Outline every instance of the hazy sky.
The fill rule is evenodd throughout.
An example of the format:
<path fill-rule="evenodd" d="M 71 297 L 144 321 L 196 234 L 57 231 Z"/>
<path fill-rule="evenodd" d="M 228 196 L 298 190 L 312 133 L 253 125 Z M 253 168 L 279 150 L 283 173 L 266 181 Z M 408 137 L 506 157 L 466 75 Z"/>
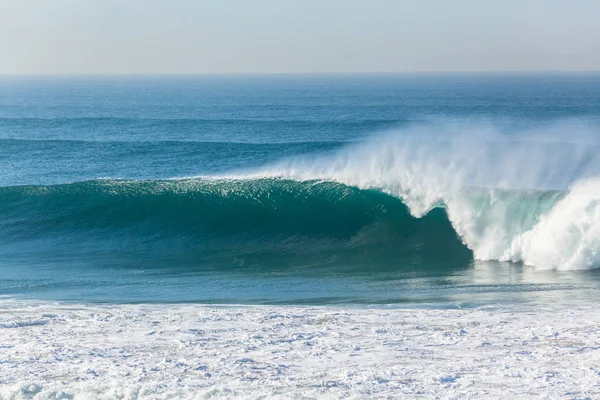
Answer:
<path fill-rule="evenodd" d="M 0 74 L 138 73 L 353 72 L 579 70 L 600 70 L 600 0 L 274 0 L 0 0 Z"/>

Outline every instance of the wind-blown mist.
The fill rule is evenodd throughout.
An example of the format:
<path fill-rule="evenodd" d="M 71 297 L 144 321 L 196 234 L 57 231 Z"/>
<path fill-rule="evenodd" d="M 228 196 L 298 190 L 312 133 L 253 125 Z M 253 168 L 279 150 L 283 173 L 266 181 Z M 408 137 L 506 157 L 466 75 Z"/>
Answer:
<path fill-rule="evenodd" d="M 435 121 L 375 136 L 366 142 L 347 147 L 332 155 L 301 157 L 286 160 L 251 175 L 265 177 L 280 177 L 299 180 L 330 180 L 365 189 L 377 189 L 402 199 L 415 217 L 422 217 L 436 207 L 444 207 L 458 235 L 479 260 L 522 261 L 537 268 L 580 269 L 600 266 L 600 177 L 600 147 L 597 141 L 598 123 L 572 118 L 532 129 L 505 121 L 501 123 L 462 121 Z"/>

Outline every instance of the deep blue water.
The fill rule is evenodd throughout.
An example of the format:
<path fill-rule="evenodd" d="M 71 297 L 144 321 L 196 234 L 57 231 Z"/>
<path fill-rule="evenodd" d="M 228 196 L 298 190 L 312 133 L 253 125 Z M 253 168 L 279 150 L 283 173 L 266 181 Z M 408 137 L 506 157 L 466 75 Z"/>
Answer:
<path fill-rule="evenodd" d="M 581 179 L 600 176 L 600 74 L 457 74 L 453 75 L 328 75 L 141 77 L 0 77 L 0 295 L 57 300 L 117 302 L 301 303 L 385 303 L 473 305 L 507 301 L 536 301 L 595 296 L 598 284 L 593 261 L 585 271 L 557 271 L 491 257 L 479 262 L 476 249 L 461 233 L 443 201 L 421 218 L 395 190 L 408 184 L 431 183 L 428 155 L 435 154 L 434 167 L 446 172 L 455 170 L 469 177 L 468 196 L 478 198 L 471 212 L 493 225 L 498 211 L 489 205 L 505 202 L 516 222 L 509 225 L 526 231 L 568 194 L 569 186 Z M 330 158 L 355 168 L 338 180 L 325 173 Z M 485 185 L 520 191 L 492 198 L 478 194 Z M 459 157 L 445 157 L 469 146 L 470 138 L 479 142 Z"/>

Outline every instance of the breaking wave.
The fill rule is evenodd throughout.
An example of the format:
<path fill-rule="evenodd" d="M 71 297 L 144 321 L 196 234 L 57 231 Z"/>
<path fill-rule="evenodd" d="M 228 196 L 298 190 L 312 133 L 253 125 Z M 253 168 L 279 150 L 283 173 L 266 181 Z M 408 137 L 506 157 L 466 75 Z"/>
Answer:
<path fill-rule="evenodd" d="M 572 141 L 563 133 L 577 128 L 579 137 L 594 137 L 594 127 L 570 123 L 509 136 L 496 126 L 451 123 L 444 126 L 429 125 L 384 135 L 324 155 L 295 157 L 257 170 L 220 176 L 141 181 L 104 179 L 49 186 L 16 186 L 0 188 L 0 235 L 3 251 L 20 251 L 41 243 L 58 249 L 62 243 L 79 243 L 79 248 L 102 249 L 129 248 L 163 252 L 192 253 L 200 257 L 218 254 L 220 262 L 236 262 L 260 253 L 282 260 L 310 255 L 310 263 L 361 257 L 399 258 L 399 263 L 437 260 L 438 265 L 453 259 L 469 259 L 519 262 L 542 269 L 583 269 L 600 267 L 600 173 L 600 160 L 597 142 Z"/>

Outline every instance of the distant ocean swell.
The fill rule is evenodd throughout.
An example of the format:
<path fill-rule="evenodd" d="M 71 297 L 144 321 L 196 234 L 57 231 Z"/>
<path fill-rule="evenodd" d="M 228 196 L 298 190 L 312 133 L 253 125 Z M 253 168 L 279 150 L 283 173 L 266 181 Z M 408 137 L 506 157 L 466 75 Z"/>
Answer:
<path fill-rule="evenodd" d="M 85 247 L 87 243 L 97 243 L 155 247 L 167 240 L 197 252 L 224 252 L 233 260 L 251 253 L 269 252 L 291 257 L 311 251 L 326 255 L 343 254 L 391 256 L 436 259 L 440 263 L 458 257 L 519 261 L 541 268 L 581 269 L 599 266 L 600 194 L 598 181 L 580 182 L 568 192 L 552 191 L 525 191 L 472 189 L 464 192 L 463 210 L 452 209 L 452 205 L 439 204 L 417 218 L 400 198 L 372 189 L 362 189 L 331 181 L 299 181 L 275 178 L 221 179 L 192 178 L 179 180 L 153 181 L 98 180 L 51 186 L 21 186 L 0 188 L 0 235 L 4 246 L 16 248 L 39 241 Z"/>

